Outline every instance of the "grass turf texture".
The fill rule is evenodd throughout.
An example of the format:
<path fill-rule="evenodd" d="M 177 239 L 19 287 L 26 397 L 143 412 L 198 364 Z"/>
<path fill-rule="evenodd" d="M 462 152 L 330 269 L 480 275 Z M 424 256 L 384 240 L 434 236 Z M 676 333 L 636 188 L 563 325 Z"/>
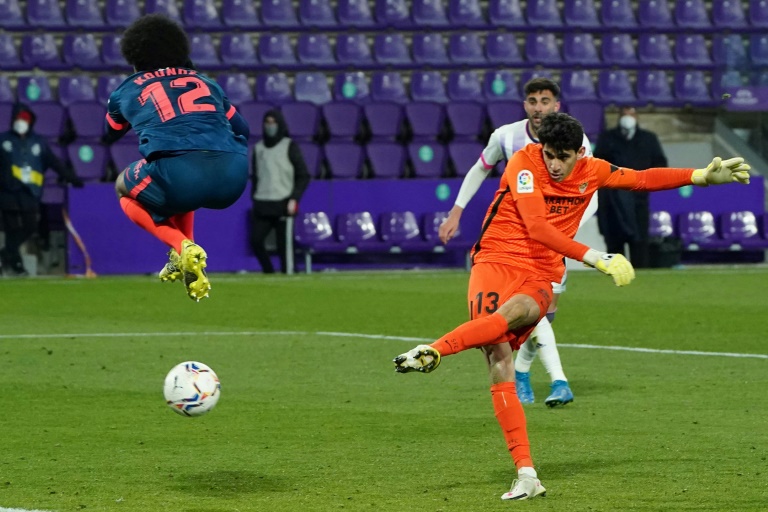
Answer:
<path fill-rule="evenodd" d="M 560 351 L 577 400 L 563 409 L 549 410 L 543 404 L 549 381 L 539 361 L 534 363 L 532 377 L 537 403 L 526 407 L 533 455 L 549 497 L 519 504 L 499 501 L 515 474 L 493 413 L 484 364 L 477 350 L 449 357 L 433 375 L 395 375 L 391 359 L 417 342 L 324 335 L 165 335 L 111 337 L 9 338 L 13 334 L 210 332 L 215 331 L 331 331 L 435 338 L 466 319 L 466 274 L 459 272 L 314 275 L 309 277 L 213 276 L 212 298 L 195 305 L 178 284 L 161 284 L 148 277 L 83 280 L 4 280 L 0 319 L 0 390 L 0 507 L 55 510 L 232 512 L 237 511 L 489 511 L 519 508 L 547 511 L 764 511 L 768 505 L 768 448 L 765 391 L 768 387 L 768 360 L 614 351 L 564 347 Z M 591 272 L 572 272 L 554 327 L 560 343 L 767 354 L 766 270 L 640 271 L 632 286 L 618 290 L 607 277 Z M 222 381 L 222 397 L 216 409 L 202 418 L 181 418 L 164 405 L 161 391 L 164 374 L 175 364 L 192 358 L 214 367 Z"/>

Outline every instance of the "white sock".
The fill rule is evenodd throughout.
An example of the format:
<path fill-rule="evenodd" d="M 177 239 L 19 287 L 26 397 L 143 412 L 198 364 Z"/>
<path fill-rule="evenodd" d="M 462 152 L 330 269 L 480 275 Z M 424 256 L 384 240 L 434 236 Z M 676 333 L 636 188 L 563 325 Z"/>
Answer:
<path fill-rule="evenodd" d="M 523 345 L 519 348 L 515 362 L 515 371 L 526 373 L 530 372 L 531 364 L 535 360 L 537 353 L 536 345 L 537 341 L 538 325 Z"/>
<path fill-rule="evenodd" d="M 518 470 L 518 477 L 528 476 L 530 477 L 537 478 L 537 474 L 536 470 L 532 467 L 523 467 Z"/>
<path fill-rule="evenodd" d="M 538 347 L 541 362 L 550 376 L 552 382 L 558 380 L 567 381 L 562 366 L 558 350 L 556 344 L 555 335 L 550 322 L 545 316 L 539 323 L 536 328 L 538 335 L 536 340 Z"/>

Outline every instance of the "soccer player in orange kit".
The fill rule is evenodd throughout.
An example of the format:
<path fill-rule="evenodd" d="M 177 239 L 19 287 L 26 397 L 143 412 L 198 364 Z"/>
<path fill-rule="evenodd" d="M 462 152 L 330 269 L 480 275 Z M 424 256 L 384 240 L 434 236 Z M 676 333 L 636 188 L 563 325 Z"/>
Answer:
<path fill-rule="evenodd" d="M 552 297 L 551 282 L 559 282 L 565 269 L 563 256 L 578 260 L 612 277 L 617 286 L 628 285 L 635 277 L 633 266 L 622 255 L 603 253 L 573 240 L 583 213 L 598 188 L 655 191 L 691 185 L 705 186 L 736 182 L 745 184 L 749 182 L 749 167 L 741 157 L 722 161 L 718 156 L 704 169 L 655 168 L 641 172 L 615 166 L 604 160 L 584 156 L 583 129 L 579 122 L 567 114 L 553 113 L 544 118 L 538 132 L 540 144 L 531 144 L 514 154 L 508 163 L 493 201 L 484 220 L 480 236 L 472 251 L 473 264 L 468 287 L 468 301 L 471 319 L 430 345 L 420 345 L 394 359 L 396 371 L 402 373 L 416 371 L 427 373 L 437 368 L 442 358 L 470 348 L 482 348 L 491 378 L 491 394 L 495 413 L 518 472 L 510 491 L 500 497 L 504 500 L 521 500 L 545 495 L 546 491 L 539 480 L 532 461 L 523 408 L 516 394 L 513 352 L 526 340 L 547 310 Z"/>

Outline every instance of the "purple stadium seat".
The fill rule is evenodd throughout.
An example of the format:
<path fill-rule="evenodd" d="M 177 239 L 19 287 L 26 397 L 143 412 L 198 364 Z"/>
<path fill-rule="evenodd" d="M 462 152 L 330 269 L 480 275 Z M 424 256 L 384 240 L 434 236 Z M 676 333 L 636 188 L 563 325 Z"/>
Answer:
<path fill-rule="evenodd" d="M 768 70 L 764 70 L 758 72 L 753 75 L 752 81 L 752 85 L 759 86 L 768 86 Z"/>
<path fill-rule="evenodd" d="M 361 71 L 356 72 L 347 72 L 336 75 L 334 86 L 334 100 L 342 100 L 353 101 L 359 104 L 370 102 L 370 88 L 365 74 Z"/>
<path fill-rule="evenodd" d="M 57 45 L 52 34 L 48 33 L 46 34 L 29 34 L 24 36 L 22 40 L 21 53 L 23 62 L 32 67 L 38 67 L 44 70 L 49 71 L 66 69 L 68 66 L 62 62 Z"/>
<path fill-rule="evenodd" d="M 104 128 L 106 112 L 106 107 L 95 101 L 81 101 L 69 105 L 67 109 L 78 139 L 98 139 L 104 134 Z"/>
<path fill-rule="evenodd" d="M 484 96 L 487 101 L 492 102 L 502 101 L 507 102 L 522 101 L 516 76 L 510 70 L 501 70 L 497 71 L 486 71 L 484 78 L 483 85 Z"/>
<path fill-rule="evenodd" d="M 416 71 L 411 74 L 411 97 L 412 101 L 446 103 L 448 100 L 442 79 L 442 75 L 436 71 Z"/>
<path fill-rule="evenodd" d="M 331 103 L 327 104 L 322 107 L 323 117 L 325 119 L 331 139 L 346 140 L 354 140 L 360 129 L 362 118 L 362 108 L 357 104 L 349 102 L 343 102 L 339 103 Z"/>
<path fill-rule="evenodd" d="M 604 129 L 604 110 L 601 104 L 596 101 L 580 101 L 568 103 L 568 108 L 569 114 L 581 122 L 585 132 L 590 140 L 596 141 L 598 136 Z"/>
<path fill-rule="evenodd" d="M 96 86 L 97 100 L 101 103 L 106 105 L 110 95 L 127 77 L 127 75 L 99 75 L 97 79 L 97 88 Z"/>
<path fill-rule="evenodd" d="M 62 76 L 59 78 L 58 91 L 59 102 L 66 107 L 74 103 L 81 102 L 96 102 L 96 93 L 89 75 L 76 75 L 74 76 Z M 102 125 L 104 120 L 103 115 L 100 121 Z"/>
<path fill-rule="evenodd" d="M 486 23 L 479 0 L 449 0 L 448 13 L 448 17 L 452 26 L 470 28 L 484 28 Z"/>
<path fill-rule="evenodd" d="M 480 80 L 476 72 L 472 71 L 454 71 L 449 73 L 447 84 L 447 94 L 451 101 L 456 101 L 465 102 L 469 101 L 480 102 L 484 102 L 482 87 Z"/>
<path fill-rule="evenodd" d="M 674 88 L 675 96 L 678 101 L 698 105 L 706 105 L 711 104 L 713 100 L 705 79 L 704 72 L 700 70 L 681 70 L 676 72 Z"/>
<path fill-rule="evenodd" d="M 105 23 L 97 0 L 67 0 L 65 10 L 68 25 L 72 27 L 94 29 L 99 29 L 106 28 Z"/>
<path fill-rule="evenodd" d="M 488 9 L 488 16 L 490 24 L 497 27 L 514 28 L 523 28 L 527 26 L 521 5 L 519 0 L 489 0 Z"/>
<path fill-rule="evenodd" d="M 174 20 L 181 22 L 181 12 L 178 6 L 177 0 L 145 0 L 145 13 L 147 14 L 156 13 L 163 14 Z"/>
<path fill-rule="evenodd" d="M 444 27 L 448 25 L 448 20 L 442 0 L 413 0 L 412 5 L 412 19 L 415 25 L 422 27 Z"/>
<path fill-rule="evenodd" d="M 604 63 L 614 66 L 618 66 L 622 67 L 635 65 L 638 62 L 632 38 L 628 33 L 622 33 L 618 34 L 606 34 L 602 40 L 602 59 Z"/>
<path fill-rule="evenodd" d="M 0 28 L 7 30 L 25 29 L 27 26 L 20 6 L 18 0 L 0 0 Z"/>
<path fill-rule="evenodd" d="M 212 0 L 183 0 L 183 17 L 185 28 L 197 29 L 214 30 L 222 28 L 222 25 L 217 8 L 217 4 Z"/>
<path fill-rule="evenodd" d="M 562 64 L 562 60 L 557 40 L 555 34 L 551 32 L 545 33 L 531 33 L 526 36 L 525 53 L 527 61 L 533 64 L 539 65 L 557 65 Z"/>
<path fill-rule="evenodd" d="M 523 89 L 525 84 L 532 79 L 541 77 L 548 78 L 553 80 L 555 79 L 553 71 L 549 70 L 541 69 L 537 69 L 533 70 L 529 70 L 523 71 L 520 75 L 520 79 L 521 89 Z"/>
<path fill-rule="evenodd" d="M 105 34 L 102 39 L 102 44 L 101 55 L 104 65 L 108 67 L 127 70 L 132 68 L 125 60 L 120 50 L 120 42 L 123 36 L 116 34 Z"/>
<path fill-rule="evenodd" d="M 92 34 L 69 34 L 64 37 L 62 51 L 65 62 L 73 67 L 88 70 L 95 70 L 104 69 L 107 67 L 102 61 L 96 41 Z"/>
<path fill-rule="evenodd" d="M 628 104 L 632 104 L 636 103 L 636 97 L 627 71 L 623 70 L 605 70 L 600 72 L 598 82 L 598 90 L 601 100 L 605 103 Z"/>
<path fill-rule="evenodd" d="M 674 11 L 674 15 L 677 26 L 683 29 L 698 29 L 711 27 L 711 23 L 705 5 L 704 0 L 676 0 Z"/>
<path fill-rule="evenodd" d="M 141 15 L 141 11 L 139 7 L 138 0 L 107 0 L 105 8 L 105 17 L 107 25 L 112 28 L 123 28 L 128 26 Z"/>
<path fill-rule="evenodd" d="M 256 96 L 259 101 L 277 104 L 281 104 L 293 101 L 293 94 L 287 76 L 283 73 L 258 73 L 256 81 Z"/>
<path fill-rule="evenodd" d="M 450 159 L 457 176 L 461 177 L 465 176 L 470 169 L 477 161 L 484 148 L 481 143 L 474 141 L 454 141 L 448 144 L 448 151 Z"/>
<path fill-rule="evenodd" d="M 748 64 L 748 60 L 747 51 L 741 35 L 733 33 L 728 35 L 722 34 L 714 34 L 712 41 L 712 54 L 714 63 L 719 67 L 723 67 L 731 69 L 736 68 L 745 68 Z"/>
<path fill-rule="evenodd" d="M 374 41 L 374 53 L 375 59 L 379 64 L 398 65 L 411 64 L 411 57 L 403 35 L 398 33 L 377 34 Z"/>
<path fill-rule="evenodd" d="M 372 140 L 395 140 L 399 134 L 403 125 L 404 117 L 403 107 L 399 104 L 386 102 L 384 103 L 371 103 L 363 106 L 363 111 L 371 132 Z"/>
<path fill-rule="evenodd" d="M 304 102 L 296 102 L 282 105 L 281 110 L 287 125 L 291 138 L 300 141 L 309 141 L 313 139 L 320 124 L 320 111 L 318 107 L 312 103 Z"/>
<path fill-rule="evenodd" d="M 601 63 L 592 33 L 569 32 L 563 35 L 563 55 L 564 61 L 570 64 L 574 64 L 592 66 L 597 66 Z"/>
<path fill-rule="evenodd" d="M 419 140 L 434 140 L 442 132 L 445 122 L 445 111 L 443 106 L 437 103 L 417 101 L 413 101 L 405 105 L 405 115 L 411 127 L 414 139 Z"/>
<path fill-rule="evenodd" d="M 27 22 L 31 27 L 38 27 L 48 29 L 56 29 L 61 30 L 67 28 L 67 24 L 64 18 L 63 12 L 59 4 L 58 0 L 28 0 L 26 12 Z"/>
<path fill-rule="evenodd" d="M 260 140 L 263 136 L 263 120 L 266 112 L 274 108 L 270 103 L 251 101 L 242 103 L 238 107 L 238 111 L 242 117 L 246 120 L 250 128 L 250 140 Z"/>
<path fill-rule="evenodd" d="M 519 121 L 525 118 L 525 112 L 522 103 L 519 99 L 518 101 L 506 101 L 494 103 L 488 110 L 488 116 L 494 128 Z"/>
<path fill-rule="evenodd" d="M 366 155 L 374 178 L 387 179 L 395 179 L 403 177 L 404 173 L 406 158 L 406 154 L 403 146 L 397 143 L 384 141 L 372 141 L 367 144 L 366 149 Z"/>
<path fill-rule="evenodd" d="M 365 34 L 357 33 L 352 34 L 338 34 L 336 42 L 336 59 L 340 65 L 367 66 L 373 64 L 373 57 Z"/>
<path fill-rule="evenodd" d="M 143 158 L 138 149 L 138 145 L 134 142 L 132 142 L 121 140 L 109 146 L 109 151 L 111 159 L 118 171 L 121 171 L 134 162 L 143 159 Z"/>
<path fill-rule="evenodd" d="M 558 7 L 555 0 L 528 0 L 526 8 L 526 17 L 529 25 L 535 27 L 556 27 L 562 25 L 562 21 Z"/>
<path fill-rule="evenodd" d="M 261 28 L 261 22 L 256 7 L 256 2 L 248 0 L 223 0 L 221 11 L 221 18 L 225 27 L 238 28 L 245 30 L 257 30 Z"/>
<path fill-rule="evenodd" d="M 253 89 L 248 81 L 247 76 L 243 73 L 220 73 L 217 77 L 217 83 L 221 86 L 231 103 L 239 106 L 243 103 L 253 101 L 254 97 Z"/>
<path fill-rule="evenodd" d="M 749 59 L 753 66 L 768 68 L 768 34 L 752 34 L 750 37 L 749 52 Z"/>
<path fill-rule="evenodd" d="M 375 17 L 377 24 L 382 27 L 410 27 L 412 24 L 407 0 L 375 0 Z"/>
<path fill-rule="evenodd" d="M 0 126 L 6 127 L 6 131 L 11 124 L 11 117 L 14 106 L 12 102 L 0 102 Z"/>
<path fill-rule="evenodd" d="M 435 65 L 446 64 L 449 62 L 448 56 L 444 40 L 440 32 L 433 31 L 423 33 L 413 34 L 412 45 L 413 60 L 418 63 L 423 64 L 431 64 Z"/>
<path fill-rule="evenodd" d="M 667 73 L 663 70 L 654 70 L 644 69 L 638 71 L 636 85 L 638 100 L 644 103 L 651 103 L 657 106 L 669 106 L 674 105 L 675 101 Z"/>
<path fill-rule="evenodd" d="M 476 140 L 482 133 L 485 123 L 486 117 L 484 105 L 474 102 L 464 102 L 452 101 L 445 106 L 446 115 L 451 126 L 454 136 L 454 140 Z"/>
<path fill-rule="evenodd" d="M 108 159 L 108 153 L 107 148 L 100 144 L 90 141 L 88 142 L 79 142 L 71 144 L 67 147 L 67 151 L 69 159 L 77 175 L 85 181 L 98 181 L 103 179 L 105 172 Z"/>
<path fill-rule="evenodd" d="M 764 240 L 760 235 L 759 225 L 757 216 L 752 211 L 735 211 L 724 213 L 720 216 L 720 223 L 722 238 L 734 244 L 738 244 L 742 249 L 761 248 L 768 247 L 768 241 Z"/>
<path fill-rule="evenodd" d="M 371 89 L 371 99 L 378 102 L 383 101 L 389 101 L 403 104 L 409 102 L 402 76 L 397 72 L 376 72 L 372 74 Z"/>
<path fill-rule="evenodd" d="M 16 96 L 10 83 L 8 77 L 4 75 L 0 75 L 0 104 L 14 103 L 16 99 Z M 3 123 L 4 120 L 0 120 L 0 126 L 9 126 L 9 123 Z"/>
<path fill-rule="evenodd" d="M 768 0 L 750 0 L 749 7 L 749 19 L 751 27 L 760 28 L 768 28 Z"/>
<path fill-rule="evenodd" d="M 214 45 L 211 35 L 206 33 L 197 33 L 190 36 L 190 57 L 195 66 L 201 70 L 220 69 L 223 67 L 216 48 Z"/>
<path fill-rule="evenodd" d="M 565 24 L 571 27 L 580 28 L 593 29 L 601 26 L 597 14 L 597 9 L 594 0 L 565 0 L 563 16 Z"/>
<path fill-rule="evenodd" d="M 322 175 L 322 151 L 320 146 L 312 142 L 297 142 L 303 157 L 307 166 L 307 170 L 312 178 L 320 178 Z"/>
<path fill-rule="evenodd" d="M 387 248 L 388 244 L 385 244 L 378 239 L 376 227 L 372 216 L 370 212 L 357 212 L 351 213 L 339 214 L 336 219 L 336 236 L 340 242 L 349 248 L 353 247 L 358 251 L 378 251 Z"/>
<path fill-rule="evenodd" d="M 337 4 L 337 17 L 340 25 L 346 27 L 368 28 L 375 25 L 368 1 L 369 0 L 339 0 Z"/>
<path fill-rule="evenodd" d="M 333 10 L 330 4 L 329 0 L 300 0 L 299 5 L 299 19 L 302 25 L 309 27 L 321 27 L 326 28 L 331 27 L 335 27 L 337 23 Z"/>
<path fill-rule="evenodd" d="M 320 105 L 330 102 L 332 99 L 330 88 L 325 74 L 320 72 L 298 72 L 295 77 L 295 95 L 296 101 L 304 101 Z"/>
<path fill-rule="evenodd" d="M 67 117 L 65 109 L 58 102 L 48 101 L 40 101 L 29 104 L 36 117 L 35 128 L 35 132 L 44 137 L 49 138 L 59 138 L 63 133 Z"/>
<path fill-rule="evenodd" d="M 591 73 L 587 70 L 565 70 L 562 74 L 560 83 L 562 100 L 567 103 L 573 101 L 596 100 L 597 96 L 593 79 Z"/>
<path fill-rule="evenodd" d="M 223 64 L 230 66 L 236 66 L 242 69 L 254 68 L 258 64 L 258 59 L 255 46 L 251 37 L 247 32 L 241 32 L 239 33 L 226 33 L 221 35 L 220 46 L 221 60 Z"/>
<path fill-rule="evenodd" d="M 265 34 L 260 36 L 258 48 L 259 57 L 262 63 L 269 65 L 280 66 L 292 65 L 296 64 L 296 58 L 289 38 L 286 34 L 280 33 L 274 33 L 270 34 Z"/>
<path fill-rule="evenodd" d="M 298 37 L 297 50 L 299 61 L 303 64 L 308 65 L 329 67 L 335 65 L 336 63 L 328 36 L 324 34 L 303 34 Z"/>
<path fill-rule="evenodd" d="M 639 61 L 646 65 L 673 66 L 675 62 L 671 46 L 671 42 L 666 34 L 650 33 L 643 33 L 639 35 L 638 44 L 638 53 Z"/>
<path fill-rule="evenodd" d="M 507 32 L 498 32 L 494 33 L 489 33 L 486 38 L 485 47 L 487 61 L 492 64 L 513 65 L 522 63 L 523 59 L 518 46 L 516 34 Z"/>
<path fill-rule="evenodd" d="M 326 212 L 311 212 L 309 213 L 299 213 L 294 224 L 295 236 L 295 240 L 298 246 L 310 252 L 337 251 L 342 249 L 342 246 L 335 240 L 332 227 Z"/>
<path fill-rule="evenodd" d="M 655 211 L 651 213 L 649 221 L 649 237 L 662 238 L 672 236 L 674 233 L 674 228 L 671 215 L 666 211 Z"/>
<path fill-rule="evenodd" d="M 261 18 L 264 25 L 268 27 L 293 28 L 299 28 L 299 24 L 296 12 L 290 0 L 266 0 L 261 3 Z"/>
<path fill-rule="evenodd" d="M 385 212 L 380 215 L 380 234 L 382 241 L 405 252 L 412 251 L 426 250 L 431 248 L 431 244 L 427 244 L 422 238 L 417 219 L 413 212 L 407 211 L 402 212 Z"/>
<path fill-rule="evenodd" d="M 646 0 L 638 3 L 638 15 L 640 26 L 653 30 L 655 32 L 661 29 L 672 29 L 675 25 L 668 0 Z"/>
<path fill-rule="evenodd" d="M 734 29 L 742 29 L 747 26 L 747 21 L 745 13 L 740 0 L 713 0 L 712 5 L 712 19 L 716 27 Z"/>
<path fill-rule="evenodd" d="M 716 99 L 720 99 L 723 93 L 727 92 L 727 89 L 747 85 L 746 81 L 748 77 L 737 70 L 717 70 L 712 74 L 711 89 L 713 94 Z"/>
<path fill-rule="evenodd" d="M 477 66 L 483 66 L 487 64 L 482 45 L 480 41 L 479 36 L 475 33 L 463 33 L 461 34 L 454 34 L 450 36 L 448 49 L 450 59 L 453 63 Z"/>
<path fill-rule="evenodd" d="M 408 145 L 408 153 L 414 172 L 415 178 L 441 178 L 445 173 L 446 165 L 447 161 L 445 147 L 437 143 L 425 141 L 413 142 Z"/>
<path fill-rule="evenodd" d="M 18 101 L 26 103 L 37 102 L 48 102 L 53 101 L 53 95 L 48 78 L 44 75 L 36 75 L 32 76 L 19 76 L 17 82 L 17 95 Z"/>
<path fill-rule="evenodd" d="M 675 56 L 678 64 L 689 66 L 707 66 L 713 64 L 707 47 L 705 38 L 703 34 L 681 34 L 676 37 L 675 52 Z"/>
<path fill-rule="evenodd" d="M 31 64 L 27 65 L 23 64 L 19 55 L 19 52 L 11 35 L 6 33 L 7 34 L 0 34 L 0 62 L 2 62 L 2 70 L 7 71 L 18 70 L 27 68 L 30 69 L 33 67 Z"/>
<path fill-rule="evenodd" d="M 705 248 L 727 248 L 731 243 L 723 240 L 718 236 L 716 228 L 714 215 L 708 211 L 696 211 L 686 213 L 679 215 L 679 233 L 682 241 L 685 247 L 690 250 Z"/>
<path fill-rule="evenodd" d="M 624 29 L 629 28 L 633 28 L 637 26 L 637 21 L 634 13 L 632 4 L 630 0 L 603 0 L 601 8 L 601 13 L 602 23 L 604 27 Z"/>
<path fill-rule="evenodd" d="M 324 146 L 324 150 L 330 174 L 333 179 L 354 179 L 360 176 L 363 163 L 363 150 L 361 146 L 352 142 L 331 141 Z"/>

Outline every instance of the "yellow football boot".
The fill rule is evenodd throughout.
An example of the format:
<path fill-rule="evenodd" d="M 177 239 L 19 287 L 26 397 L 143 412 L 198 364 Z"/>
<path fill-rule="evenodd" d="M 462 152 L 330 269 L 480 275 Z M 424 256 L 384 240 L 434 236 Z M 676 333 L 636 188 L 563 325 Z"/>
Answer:
<path fill-rule="evenodd" d="M 200 299 L 208 297 L 211 286 L 204 269 L 207 265 L 207 255 L 204 249 L 187 238 L 182 243 L 182 251 L 180 256 L 181 266 L 188 295 L 192 299 L 199 302 Z"/>
<path fill-rule="evenodd" d="M 175 249 L 171 249 L 168 253 L 169 260 L 158 274 L 159 279 L 163 282 L 174 282 L 182 276 L 181 265 L 181 258 Z"/>

